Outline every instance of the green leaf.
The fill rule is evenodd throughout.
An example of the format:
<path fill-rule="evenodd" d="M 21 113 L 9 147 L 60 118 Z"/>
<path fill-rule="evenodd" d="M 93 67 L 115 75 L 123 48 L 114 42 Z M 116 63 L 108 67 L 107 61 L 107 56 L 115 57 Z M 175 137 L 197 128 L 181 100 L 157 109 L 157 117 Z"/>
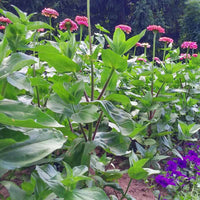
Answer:
<path fill-rule="evenodd" d="M 67 139 L 64 137 L 60 131 L 47 129 L 34 129 L 32 130 L 26 132 L 26 133 L 30 138 L 26 140 L 23 142 L 19 142 L 7 147 L 2 150 L 0 150 L 0 168 L 7 169 L 11 170 L 12 169 L 28 166 L 29 166 L 33 163 L 40 160 L 48 155 L 57 149 L 61 148 Z"/>
<path fill-rule="evenodd" d="M 135 162 L 134 162 L 133 166 L 129 168 L 128 173 L 129 177 L 133 179 L 139 180 L 147 178 L 148 174 L 149 173 L 142 168 L 148 160 L 149 159 L 142 159 L 140 160 L 139 160 Z"/>
<path fill-rule="evenodd" d="M 38 108 L 28 105 L 23 104 L 17 101 L 9 100 L 4 99 L 0 101 L 0 123 L 8 125 L 25 127 L 34 128 L 56 127 L 63 127 L 60 124 L 48 115 L 43 112 Z"/>
<path fill-rule="evenodd" d="M 12 85 L 20 90 L 25 89 L 23 90 L 29 91 L 32 95 L 33 93 L 33 88 L 31 86 L 30 81 L 27 77 L 27 76 L 19 72 L 15 72 L 13 73 L 7 77 L 7 81 Z"/>
<path fill-rule="evenodd" d="M 107 96 L 106 99 L 106 100 L 111 101 L 118 102 L 125 106 L 128 106 L 126 105 L 131 104 L 130 101 L 130 100 L 126 95 L 118 94 L 111 94 Z"/>
<path fill-rule="evenodd" d="M 124 58 L 123 58 L 119 55 L 113 51 L 109 49 L 104 50 L 103 48 L 102 53 L 102 59 L 106 67 L 107 66 L 113 68 L 120 72 L 122 72 L 126 70 L 127 66 L 127 60 Z"/>
<path fill-rule="evenodd" d="M 49 62 L 48 63 L 49 65 L 54 67 L 57 71 L 57 72 L 61 73 L 66 72 L 75 72 L 80 70 L 80 69 L 79 65 L 66 56 L 61 54 L 56 48 L 50 45 L 41 45 L 43 46 L 39 46 L 34 50 L 38 51 L 39 55 L 39 58 L 43 61 Z"/>
<path fill-rule="evenodd" d="M 74 200 L 101 200 L 99 199 L 105 200 L 109 200 L 109 199 L 103 190 L 99 188 L 94 187 L 92 188 L 88 188 L 77 190 L 79 189 L 71 191 L 67 191 L 67 194 L 65 195 L 65 199 Z"/>
<path fill-rule="evenodd" d="M 104 112 L 105 115 L 113 122 L 117 125 L 122 135 L 127 136 L 128 136 L 133 132 L 134 128 L 134 123 L 132 119 L 131 118 L 130 114 L 129 114 L 121 109 L 115 107 L 111 102 L 107 101 L 96 101 L 93 103 L 98 103 L 101 107 Z"/>
<path fill-rule="evenodd" d="M 136 123 L 135 125 L 135 129 L 133 131 L 129 136 L 131 138 L 135 137 L 135 136 L 146 129 L 149 124 L 144 125 Z"/>
<path fill-rule="evenodd" d="M 110 32 L 99 24 L 95 24 L 95 27 L 101 31 L 106 33 L 110 33 Z"/>
<path fill-rule="evenodd" d="M 11 20 L 13 24 L 14 23 L 21 23 L 20 19 L 15 15 L 13 13 L 6 11 L 5 11 L 1 9 L 0 8 L 0 13 Z"/>
<path fill-rule="evenodd" d="M 39 21 L 35 21 L 33 22 L 29 22 L 27 25 L 27 29 L 30 30 L 36 30 L 42 28 L 49 29 L 53 30 L 53 28 L 49 25 L 46 23 Z"/>
<path fill-rule="evenodd" d="M 2 41 L 0 43 L 0 53 L 1 51 L 0 58 L 0 64 L 2 61 L 6 56 L 9 50 L 8 45 L 8 43 L 5 37 L 4 37 Z"/>
<path fill-rule="evenodd" d="M 4 58 L 0 66 L 0 79 L 3 78 L 7 77 L 9 75 L 13 72 L 19 70 L 24 67 L 27 66 L 31 65 L 35 63 L 36 63 L 36 58 L 32 56 L 27 55 L 23 53 L 15 53 L 10 56 L 5 58 Z"/>
<path fill-rule="evenodd" d="M 123 53 L 123 54 L 130 50 L 133 46 L 135 46 L 138 41 L 145 35 L 146 31 L 146 29 L 144 30 L 139 34 L 135 36 L 132 37 L 125 42 L 126 47 Z"/>
<path fill-rule="evenodd" d="M 78 123 L 90 123 L 95 121 L 99 118 L 98 107 L 94 105 L 90 104 L 86 105 L 81 106 L 83 105 L 78 106 L 78 108 L 76 109 L 74 114 L 72 114 L 71 119 L 77 122 Z"/>
<path fill-rule="evenodd" d="M 194 134 L 198 131 L 200 130 L 200 124 L 193 124 L 195 125 L 191 128 L 190 128 L 189 132 L 190 134 Z"/>
<path fill-rule="evenodd" d="M 130 143 L 130 139 L 129 138 L 122 135 L 116 132 L 97 132 L 94 142 L 95 142 L 96 146 L 98 146 L 102 147 L 105 151 L 109 153 L 113 153 L 114 155 L 121 156 L 126 154 L 129 148 Z"/>

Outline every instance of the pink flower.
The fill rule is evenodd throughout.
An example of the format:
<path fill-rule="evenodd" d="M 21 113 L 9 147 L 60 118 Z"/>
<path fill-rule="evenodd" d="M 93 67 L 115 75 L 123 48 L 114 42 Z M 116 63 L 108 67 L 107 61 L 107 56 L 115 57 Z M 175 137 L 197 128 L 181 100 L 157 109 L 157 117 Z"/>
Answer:
<path fill-rule="evenodd" d="M 197 49 L 198 47 L 196 42 L 188 41 L 184 41 L 181 46 L 181 48 L 186 49 L 184 48 Z"/>
<path fill-rule="evenodd" d="M 76 16 L 75 21 L 76 21 L 78 25 L 83 25 L 87 27 L 88 27 L 88 18 L 84 16 Z"/>
<path fill-rule="evenodd" d="M 41 29 L 37 29 L 37 32 L 44 32 L 45 29 L 43 28 L 39 28 Z"/>
<path fill-rule="evenodd" d="M 159 58 L 158 57 L 154 57 L 154 61 L 155 59 L 156 63 L 161 64 L 161 62 Z"/>
<path fill-rule="evenodd" d="M 191 55 L 189 54 L 183 54 L 183 52 L 180 56 L 180 60 L 187 59 L 185 58 L 190 59 L 191 59 Z"/>
<path fill-rule="evenodd" d="M 44 8 L 42 11 L 42 15 L 46 16 L 47 17 L 51 17 L 56 18 L 60 15 L 59 14 L 56 10 L 49 8 Z"/>
<path fill-rule="evenodd" d="M 136 45 L 136 47 L 141 47 L 141 43 L 137 42 Z"/>
<path fill-rule="evenodd" d="M 141 43 L 141 47 L 148 48 L 150 48 L 152 46 L 148 43 Z"/>
<path fill-rule="evenodd" d="M 137 58 L 138 61 L 146 62 L 148 61 L 144 58 Z"/>
<path fill-rule="evenodd" d="M 116 26 L 115 29 L 119 28 L 128 34 L 130 33 L 132 29 L 131 28 L 130 26 L 119 24 L 121 25 Z"/>
<path fill-rule="evenodd" d="M 162 37 L 158 40 L 160 41 L 168 43 L 173 43 L 173 39 L 172 39 L 168 37 Z"/>
<path fill-rule="evenodd" d="M 149 25 L 147 28 L 147 30 L 155 32 L 164 33 L 165 33 L 165 29 L 160 26 L 154 25 Z"/>
<path fill-rule="evenodd" d="M 193 57 L 198 57 L 198 54 L 192 54 Z"/>
<path fill-rule="evenodd" d="M 0 22 L 6 23 L 7 24 L 12 23 L 11 20 L 2 16 L 0 18 Z"/>
<path fill-rule="evenodd" d="M 0 26 L 0 30 L 4 30 L 5 28 L 5 26 Z"/>
<path fill-rule="evenodd" d="M 59 27 L 61 30 L 66 30 L 70 29 L 71 32 L 76 31 L 78 28 L 77 24 L 72 20 L 68 18 L 67 17 L 64 21 L 60 22 Z"/>

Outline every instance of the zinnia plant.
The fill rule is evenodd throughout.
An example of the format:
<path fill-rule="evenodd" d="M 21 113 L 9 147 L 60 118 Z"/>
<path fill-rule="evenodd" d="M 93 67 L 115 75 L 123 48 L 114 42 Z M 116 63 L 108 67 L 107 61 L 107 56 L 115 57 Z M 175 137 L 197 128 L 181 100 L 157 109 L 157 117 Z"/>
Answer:
<path fill-rule="evenodd" d="M 82 39 L 83 26 L 89 27 L 88 26 L 88 18 L 84 16 L 76 16 L 75 21 L 76 21 L 79 26 L 80 24 L 80 42 Z"/>
<path fill-rule="evenodd" d="M 121 25 L 117 25 L 115 28 L 115 29 L 119 28 L 128 34 L 131 32 L 132 28 L 130 26 L 126 25 L 119 24 Z"/>
<path fill-rule="evenodd" d="M 61 22 L 60 22 L 59 26 L 60 30 L 67 30 L 71 32 L 76 31 L 78 28 L 77 24 L 72 20 L 68 18 L 66 18 L 66 19 Z"/>
<path fill-rule="evenodd" d="M 166 48 L 168 43 L 173 43 L 173 39 L 168 37 L 162 37 L 158 40 L 161 42 L 164 42 L 164 47 L 163 58 L 163 62 L 165 60 Z"/>

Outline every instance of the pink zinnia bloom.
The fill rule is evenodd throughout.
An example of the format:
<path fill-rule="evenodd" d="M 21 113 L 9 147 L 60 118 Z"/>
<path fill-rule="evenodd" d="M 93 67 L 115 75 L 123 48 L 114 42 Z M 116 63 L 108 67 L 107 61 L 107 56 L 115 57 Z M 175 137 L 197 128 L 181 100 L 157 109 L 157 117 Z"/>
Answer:
<path fill-rule="evenodd" d="M 49 8 L 44 8 L 42 11 L 42 15 L 46 16 L 47 17 L 51 17 L 56 18 L 60 15 L 59 14 L 56 10 Z"/>
<path fill-rule="evenodd" d="M 184 41 L 181 46 L 181 48 L 186 49 L 184 48 L 197 49 L 198 47 L 196 42 L 188 41 Z"/>
<path fill-rule="evenodd" d="M 148 43 L 141 43 L 141 47 L 148 48 L 150 48 L 152 46 Z"/>
<path fill-rule="evenodd" d="M 141 43 L 137 42 L 136 45 L 136 47 L 141 47 Z"/>
<path fill-rule="evenodd" d="M 160 41 L 168 43 L 173 43 L 173 39 L 172 39 L 168 37 L 162 37 L 158 40 Z"/>
<path fill-rule="evenodd" d="M 183 53 L 179 56 L 181 56 L 180 59 L 180 60 L 187 59 L 185 58 L 190 59 L 191 59 L 191 55 L 189 54 L 183 54 Z"/>
<path fill-rule="evenodd" d="M 87 27 L 88 27 L 88 18 L 84 16 L 76 16 L 75 21 L 76 21 L 78 25 L 83 25 Z"/>
<path fill-rule="evenodd" d="M 0 22 L 6 23 L 7 24 L 12 23 L 11 20 L 2 16 L 0 18 Z"/>
<path fill-rule="evenodd" d="M 128 34 L 130 33 L 132 29 L 131 28 L 130 26 L 119 24 L 121 25 L 116 26 L 115 29 L 119 28 Z"/>
<path fill-rule="evenodd" d="M 154 25 L 149 25 L 147 28 L 147 30 L 155 32 L 164 33 L 165 33 L 165 29 L 160 26 Z"/>
<path fill-rule="evenodd" d="M 43 28 L 39 28 L 41 29 L 37 29 L 37 32 L 44 32 L 46 30 Z"/>
<path fill-rule="evenodd" d="M 70 29 L 71 32 L 76 31 L 78 28 L 77 24 L 72 20 L 68 18 L 67 17 L 64 21 L 60 22 L 59 27 L 61 30 L 65 30 Z"/>
<path fill-rule="evenodd" d="M 159 58 L 158 57 L 154 57 L 154 61 L 155 59 L 156 63 L 161 64 L 161 62 Z"/>
<path fill-rule="evenodd" d="M 192 54 L 193 57 L 198 57 L 198 54 Z"/>
<path fill-rule="evenodd" d="M 0 26 L 0 30 L 4 30 L 5 28 L 5 26 Z"/>
<path fill-rule="evenodd" d="M 148 62 L 147 61 L 145 58 L 137 58 L 138 61 Z"/>

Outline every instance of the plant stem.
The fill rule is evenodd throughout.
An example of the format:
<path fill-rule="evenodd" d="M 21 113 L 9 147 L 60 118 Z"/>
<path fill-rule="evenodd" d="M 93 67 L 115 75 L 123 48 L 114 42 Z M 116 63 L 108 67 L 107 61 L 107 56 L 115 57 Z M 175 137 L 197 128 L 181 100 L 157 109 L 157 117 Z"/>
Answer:
<path fill-rule="evenodd" d="M 165 60 L 166 50 L 167 44 L 165 41 L 164 46 L 163 59 L 164 62 Z"/>
<path fill-rule="evenodd" d="M 68 117 L 68 121 L 70 128 L 71 132 L 73 132 L 74 134 L 74 132 L 70 119 Z"/>
<path fill-rule="evenodd" d="M 40 107 L 40 100 L 38 87 L 39 86 L 35 86 L 36 91 L 37 101 L 38 107 Z M 36 75 L 35 70 L 35 64 L 33 67 L 33 77 L 37 76 Z M 34 52 L 34 54 L 35 54 L 35 53 Z"/>
<path fill-rule="evenodd" d="M 80 25 L 80 43 L 82 40 L 82 35 L 83 29 L 83 25 Z"/>
<path fill-rule="evenodd" d="M 97 122 L 94 133 L 92 139 L 93 140 L 94 140 L 98 129 L 100 124 L 103 113 L 103 111 L 101 111 L 100 115 Z"/>
<path fill-rule="evenodd" d="M 2 89 L 1 92 L 1 96 L 3 96 L 4 98 L 6 91 L 7 85 L 7 81 L 6 77 L 3 81 Z"/>
<path fill-rule="evenodd" d="M 120 200 L 123 200 L 127 193 L 133 179 L 131 177 L 130 180 L 128 184 L 127 188 L 125 192 L 121 198 Z"/>
<path fill-rule="evenodd" d="M 97 99 L 98 100 L 100 100 L 104 93 L 110 81 L 115 70 L 116 69 L 112 68 L 109 76 L 100 94 Z"/>
<path fill-rule="evenodd" d="M 86 142 L 88 141 L 87 138 L 86 134 L 83 128 L 82 124 L 79 124 L 79 126 L 81 130 L 81 132 L 82 132 Z"/>
<path fill-rule="evenodd" d="M 49 19 L 49 23 L 52 28 L 52 20 L 51 22 L 52 17 L 50 15 Z M 50 28 L 50 40 L 52 40 L 52 30 Z"/>
<path fill-rule="evenodd" d="M 91 28 L 90 13 L 90 0 L 87 0 L 87 10 L 88 26 L 89 41 L 90 53 L 90 57 L 92 54 L 92 47 L 91 32 Z M 90 61 L 91 65 L 91 101 L 95 100 L 94 99 L 94 71 L 93 62 L 92 60 Z"/>
<path fill-rule="evenodd" d="M 136 50 L 137 46 L 135 44 L 133 56 L 135 57 L 136 53 Z"/>

